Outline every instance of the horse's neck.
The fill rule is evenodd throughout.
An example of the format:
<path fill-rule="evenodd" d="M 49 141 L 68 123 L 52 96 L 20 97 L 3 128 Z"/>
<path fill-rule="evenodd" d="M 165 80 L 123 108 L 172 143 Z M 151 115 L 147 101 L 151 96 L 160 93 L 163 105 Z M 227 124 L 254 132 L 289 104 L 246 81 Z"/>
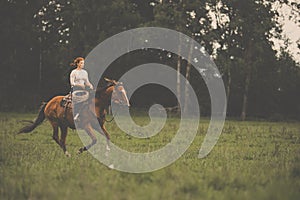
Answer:
<path fill-rule="evenodd" d="M 111 100 L 112 93 L 114 88 L 114 86 L 110 86 L 108 87 L 104 90 L 101 90 L 99 95 L 97 95 L 97 98 L 99 102 L 101 107 L 102 107 L 102 109 L 106 108 L 109 104 Z"/>

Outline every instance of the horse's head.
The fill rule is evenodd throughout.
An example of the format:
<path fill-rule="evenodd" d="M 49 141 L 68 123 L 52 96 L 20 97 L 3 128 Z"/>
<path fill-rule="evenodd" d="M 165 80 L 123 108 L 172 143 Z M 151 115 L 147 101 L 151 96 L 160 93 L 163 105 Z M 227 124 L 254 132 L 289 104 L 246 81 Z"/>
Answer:
<path fill-rule="evenodd" d="M 125 88 L 124 87 L 122 82 L 118 82 L 114 80 L 112 80 L 105 78 L 105 79 L 108 83 L 113 85 L 114 86 L 114 90 L 113 90 L 111 98 L 112 102 L 117 104 L 127 106 L 129 107 L 130 105 Z"/>

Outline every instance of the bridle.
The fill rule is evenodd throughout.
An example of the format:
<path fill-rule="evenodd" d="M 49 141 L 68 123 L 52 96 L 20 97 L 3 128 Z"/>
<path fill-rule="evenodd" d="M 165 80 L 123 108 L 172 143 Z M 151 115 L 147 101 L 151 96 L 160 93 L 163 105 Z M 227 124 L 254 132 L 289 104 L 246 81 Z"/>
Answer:
<path fill-rule="evenodd" d="M 120 97 L 118 96 L 123 95 L 123 91 L 120 91 L 119 92 L 118 87 L 123 87 L 123 83 L 121 82 L 114 82 L 116 83 L 111 86 L 114 86 L 114 88 L 111 98 L 111 102 L 114 103 L 121 105 L 124 104 L 124 100 L 121 98 L 117 98 L 115 97 Z M 100 116 L 100 120 L 104 120 L 104 121 L 109 123 L 113 121 L 116 115 L 118 114 L 119 108 L 118 109 L 114 114 L 112 118 L 113 119 L 107 120 L 105 114 L 101 115 L 103 116 Z M 128 97 L 127 96 L 125 92 L 126 98 Z M 127 101 L 129 100 L 125 100 Z M 123 89 L 124 91 L 124 88 Z"/>

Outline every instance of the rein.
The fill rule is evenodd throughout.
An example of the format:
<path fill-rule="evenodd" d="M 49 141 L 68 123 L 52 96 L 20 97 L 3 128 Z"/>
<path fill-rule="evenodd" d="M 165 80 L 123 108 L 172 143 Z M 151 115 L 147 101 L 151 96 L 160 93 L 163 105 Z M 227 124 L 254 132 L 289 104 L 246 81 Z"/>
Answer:
<path fill-rule="evenodd" d="M 115 117 L 115 115 L 113 116 L 111 120 L 107 120 L 104 114 L 103 118 L 105 122 L 109 123 L 113 121 Z"/>
<path fill-rule="evenodd" d="M 106 114 L 101 115 L 98 119 L 98 121 L 100 120 L 104 120 L 104 121 L 109 123 L 113 121 L 115 118 L 115 116 L 118 114 L 119 108 L 115 113 L 110 120 L 107 120 L 106 118 Z M 110 84 L 102 88 L 97 88 L 96 90 L 92 90 L 96 93 L 95 97 L 97 98 L 97 93 L 98 93 L 98 95 L 100 94 L 99 93 L 104 91 L 108 88 L 112 86 L 116 87 L 115 86 L 117 85 L 113 84 Z M 101 96 L 98 96 L 99 98 Z"/>
<path fill-rule="evenodd" d="M 107 120 L 105 116 L 104 114 L 101 118 L 104 120 L 104 121 L 109 123 L 113 121 L 118 112 L 118 109 L 113 116 L 111 120 Z"/>

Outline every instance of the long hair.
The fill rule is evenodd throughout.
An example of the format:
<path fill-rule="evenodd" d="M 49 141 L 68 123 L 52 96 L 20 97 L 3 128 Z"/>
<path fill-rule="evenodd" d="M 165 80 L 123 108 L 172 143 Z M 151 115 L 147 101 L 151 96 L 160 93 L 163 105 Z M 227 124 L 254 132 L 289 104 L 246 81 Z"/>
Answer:
<path fill-rule="evenodd" d="M 71 64 L 70 62 L 70 66 L 75 67 L 73 66 L 77 67 L 78 63 L 83 60 L 85 59 L 82 57 L 77 57 Z"/>

